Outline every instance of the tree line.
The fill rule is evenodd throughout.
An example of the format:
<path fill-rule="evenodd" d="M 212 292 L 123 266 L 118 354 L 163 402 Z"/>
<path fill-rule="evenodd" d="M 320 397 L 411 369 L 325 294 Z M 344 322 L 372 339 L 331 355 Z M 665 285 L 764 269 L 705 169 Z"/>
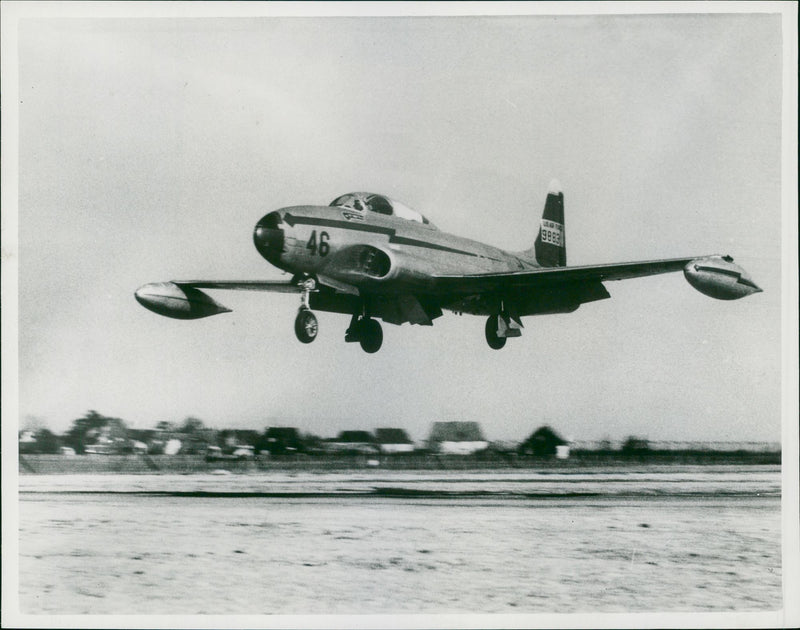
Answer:
<path fill-rule="evenodd" d="M 59 436 L 44 426 L 20 431 L 20 453 L 55 454 L 62 453 L 62 446 L 71 449 L 77 454 L 92 452 L 101 444 L 111 453 L 132 453 L 144 444 L 149 454 L 162 454 L 170 442 L 177 440 L 180 444 L 180 453 L 205 453 L 209 446 L 219 447 L 223 452 L 241 446 L 253 447 L 254 451 L 283 449 L 296 450 L 300 442 L 307 445 L 313 445 L 322 439 L 312 434 L 296 435 L 294 440 L 290 433 L 277 443 L 268 436 L 269 428 L 264 431 L 228 429 L 218 430 L 206 427 L 202 420 L 190 416 L 179 422 L 159 421 L 153 429 L 130 429 L 122 419 L 101 414 L 94 410 L 89 410 L 85 415 L 72 421 L 70 428 Z"/>

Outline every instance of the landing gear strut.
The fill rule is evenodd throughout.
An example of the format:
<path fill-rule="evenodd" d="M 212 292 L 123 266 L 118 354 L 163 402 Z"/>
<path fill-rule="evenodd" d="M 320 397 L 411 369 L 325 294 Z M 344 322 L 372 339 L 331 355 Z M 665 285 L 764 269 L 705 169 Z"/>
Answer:
<path fill-rule="evenodd" d="M 315 290 L 316 284 L 314 278 L 307 278 L 297 283 L 302 287 L 301 304 L 294 323 L 294 328 L 297 339 L 302 343 L 307 344 L 312 342 L 316 339 L 318 332 L 318 323 L 316 317 L 309 307 L 309 296 L 311 292 Z"/>
<path fill-rule="evenodd" d="M 382 345 L 383 337 L 382 327 L 378 321 L 370 318 L 365 315 L 360 317 L 357 315 L 353 315 L 349 326 L 344 337 L 346 342 L 359 342 L 363 350 L 368 353 L 374 353 L 378 351 Z"/>

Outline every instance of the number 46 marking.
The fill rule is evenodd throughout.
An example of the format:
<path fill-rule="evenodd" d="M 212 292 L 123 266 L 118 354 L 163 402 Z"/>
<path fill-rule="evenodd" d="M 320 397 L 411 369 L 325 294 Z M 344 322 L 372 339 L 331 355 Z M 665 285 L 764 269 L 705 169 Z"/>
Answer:
<path fill-rule="evenodd" d="M 305 248 L 311 251 L 311 255 L 317 254 L 322 257 L 326 256 L 329 253 L 330 247 L 328 242 L 329 238 L 329 234 L 323 230 L 319 236 L 319 242 L 317 239 L 317 231 L 313 230 Z"/>

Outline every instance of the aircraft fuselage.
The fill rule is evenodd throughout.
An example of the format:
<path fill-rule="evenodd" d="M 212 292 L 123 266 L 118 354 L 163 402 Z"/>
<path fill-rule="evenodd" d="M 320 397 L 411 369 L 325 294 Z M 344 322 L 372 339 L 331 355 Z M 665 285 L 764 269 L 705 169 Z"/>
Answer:
<path fill-rule="evenodd" d="M 260 220 L 254 231 L 254 242 L 261 255 L 274 265 L 290 273 L 322 276 L 337 281 L 387 293 L 402 293 L 410 290 L 419 291 L 430 285 L 431 277 L 439 274 L 504 272 L 538 268 L 535 262 L 486 244 L 442 232 L 433 226 L 396 217 L 326 206 L 295 206 L 272 212 Z M 279 230 L 282 235 L 272 235 L 272 245 L 264 233 L 265 229 Z"/>
<path fill-rule="evenodd" d="M 556 181 L 550 186 L 533 247 L 522 252 L 510 252 L 476 241 L 440 231 L 418 212 L 382 195 L 361 192 L 344 194 L 326 206 L 304 205 L 281 208 L 264 215 L 254 227 L 253 242 L 260 255 L 276 267 L 293 275 L 290 281 L 238 281 L 198 280 L 149 283 L 136 290 L 136 299 L 149 310 L 175 319 L 196 319 L 230 311 L 201 290 L 206 289 L 250 290 L 301 293 L 301 305 L 295 320 L 295 334 L 302 343 L 310 343 L 317 337 L 318 325 L 312 309 L 349 314 L 351 319 L 344 341 L 360 343 L 365 352 L 377 352 L 384 338 L 378 319 L 396 325 L 407 323 L 430 326 L 445 310 L 488 316 L 484 332 L 490 348 L 500 349 L 508 338 L 521 336 L 522 316 L 572 312 L 583 304 L 610 297 L 603 282 L 681 271 L 695 289 L 715 299 L 732 300 L 762 291 L 732 258 L 720 255 L 567 267 L 563 195 Z"/>

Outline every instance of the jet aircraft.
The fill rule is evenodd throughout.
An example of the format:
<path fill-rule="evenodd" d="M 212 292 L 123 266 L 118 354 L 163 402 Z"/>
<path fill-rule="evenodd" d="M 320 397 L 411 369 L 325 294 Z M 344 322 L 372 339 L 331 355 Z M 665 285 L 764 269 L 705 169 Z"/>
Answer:
<path fill-rule="evenodd" d="M 429 326 L 446 311 L 486 316 L 485 335 L 489 347 L 500 350 L 510 338 L 521 336 L 523 316 L 573 312 L 579 305 L 611 297 L 602 283 L 683 270 L 687 282 L 700 292 L 715 299 L 734 300 L 761 291 L 745 270 L 735 264 L 730 256 L 718 255 L 567 267 L 564 221 L 564 195 L 556 181 L 549 188 L 535 242 L 529 250 L 512 252 L 440 231 L 425 216 L 383 195 L 361 192 L 342 195 L 326 206 L 307 205 L 287 207 L 269 212 L 258 221 L 252 234 L 256 251 L 271 264 L 293 275 L 290 281 L 177 280 L 143 285 L 134 294 L 139 303 L 156 314 L 179 319 L 196 319 L 230 311 L 202 289 L 248 290 L 299 293 L 301 303 L 294 324 L 295 335 L 301 343 L 311 343 L 317 337 L 318 323 L 312 309 L 351 315 L 344 341 L 360 343 L 363 350 L 372 354 L 381 348 L 384 333 L 378 320 L 397 325 L 407 323 Z"/>

